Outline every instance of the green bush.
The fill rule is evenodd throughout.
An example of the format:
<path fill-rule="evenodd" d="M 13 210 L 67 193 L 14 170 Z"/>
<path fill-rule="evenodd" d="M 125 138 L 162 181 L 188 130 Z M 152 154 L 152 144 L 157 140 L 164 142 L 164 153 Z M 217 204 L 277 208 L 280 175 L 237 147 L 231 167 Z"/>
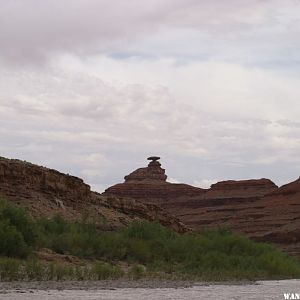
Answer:
<path fill-rule="evenodd" d="M 35 246 L 38 236 L 38 231 L 36 230 L 34 221 L 30 218 L 24 209 L 20 208 L 2 200 L 1 202 L 0 200 L 0 218 L 2 222 L 5 221 L 9 223 L 10 225 L 15 227 L 17 231 L 19 231 L 22 235 L 24 239 L 25 243 L 31 246 Z"/>
<path fill-rule="evenodd" d="M 18 257 L 23 258 L 29 255 L 31 251 L 36 245 L 38 238 L 39 233 L 34 222 L 27 214 L 24 210 L 6 202 L 0 199 L 0 241 L 1 239 L 0 248 L 0 255 L 4 255 L 10 257 Z"/>
<path fill-rule="evenodd" d="M 5 221 L 0 221 L 0 254 L 5 256 L 12 257 L 19 257 L 23 258 L 25 257 L 29 254 L 30 250 L 29 246 L 25 243 L 22 233 L 17 230 L 16 227 L 11 225 L 4 220 Z"/>

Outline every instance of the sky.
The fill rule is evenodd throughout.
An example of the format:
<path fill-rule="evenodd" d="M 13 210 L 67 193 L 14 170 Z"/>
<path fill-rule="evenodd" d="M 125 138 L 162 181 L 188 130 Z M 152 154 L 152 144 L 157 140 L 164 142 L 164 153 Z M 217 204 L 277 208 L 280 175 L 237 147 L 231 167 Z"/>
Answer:
<path fill-rule="evenodd" d="M 206 188 L 217 181 L 233 179 L 268 178 L 281 185 L 297 179 L 300 173 L 300 0 L 83 0 L 0 0 L 0 156 L 25 160 L 83 178 L 95 190 L 99 192 L 116 183 L 123 182 L 123 177 L 137 168 L 146 166 L 148 156 L 158 155 L 170 182 L 182 182 Z"/>

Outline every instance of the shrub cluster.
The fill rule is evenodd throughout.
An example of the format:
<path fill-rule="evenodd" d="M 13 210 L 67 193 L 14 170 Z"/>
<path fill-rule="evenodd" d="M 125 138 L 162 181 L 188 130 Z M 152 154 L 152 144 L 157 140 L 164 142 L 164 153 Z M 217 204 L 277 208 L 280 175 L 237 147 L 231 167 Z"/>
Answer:
<path fill-rule="evenodd" d="M 277 278 L 300 278 L 300 267 L 299 262 L 270 245 L 263 243 L 257 243 L 223 229 L 198 233 L 179 234 L 157 223 L 143 222 L 136 222 L 121 230 L 111 232 L 98 230 L 97 222 L 84 221 L 76 223 L 70 223 L 57 216 L 49 219 L 43 218 L 32 220 L 23 210 L 1 201 L 0 208 L 0 255 L 11 257 L 26 257 L 32 249 L 39 247 L 47 247 L 58 253 L 65 254 L 71 254 L 83 258 L 113 262 L 124 261 L 131 265 L 129 272 L 131 278 L 140 278 L 148 272 L 157 273 L 161 272 L 183 278 L 196 278 L 206 280 Z M 108 276 L 121 276 L 118 269 L 113 269 L 108 265 L 98 264 L 93 267 L 93 274 L 97 274 L 97 279 L 103 279 Z"/>
<path fill-rule="evenodd" d="M 0 255 L 12 257 L 17 257 L 24 258 L 28 256 L 33 248 L 35 247 L 38 239 L 38 231 L 36 225 L 32 219 L 28 217 L 27 213 L 22 209 L 15 206 L 4 201 L 0 201 Z"/>
<path fill-rule="evenodd" d="M 153 272 L 166 272 L 172 274 L 179 274 L 193 278 L 220 280 L 227 278 L 283 278 L 300 276 L 300 267 L 299 262 L 269 244 L 254 242 L 246 238 L 232 234 L 229 230 L 222 229 L 200 233 L 179 234 L 157 223 L 143 222 L 135 222 L 128 227 L 115 232 L 99 232 L 96 225 L 92 223 L 68 223 L 59 217 L 48 220 L 40 220 L 39 225 L 45 239 L 46 246 L 60 253 L 68 253 L 85 258 L 103 259 L 107 261 L 125 261 L 136 266 L 143 265 Z M 142 269 L 135 267 L 132 274 L 143 274 Z"/>

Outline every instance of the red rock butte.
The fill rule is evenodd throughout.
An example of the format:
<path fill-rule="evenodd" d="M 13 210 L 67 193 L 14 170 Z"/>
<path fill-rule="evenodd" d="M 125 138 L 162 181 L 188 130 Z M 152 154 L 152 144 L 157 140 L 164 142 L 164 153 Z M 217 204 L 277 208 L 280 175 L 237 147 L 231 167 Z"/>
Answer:
<path fill-rule="evenodd" d="M 151 161 L 150 162 L 147 167 L 137 169 L 128 175 L 124 177 L 125 181 L 124 183 L 117 184 L 107 189 L 104 194 L 116 195 L 131 198 L 140 199 L 148 203 L 157 203 L 161 204 L 162 201 L 167 202 L 176 197 L 185 196 L 194 196 L 202 194 L 205 190 L 200 188 L 191 186 L 186 184 L 176 184 L 167 182 L 167 176 L 159 161 L 160 157 L 156 156 L 152 156 L 147 159 Z"/>
<path fill-rule="evenodd" d="M 245 235 L 255 240 L 272 242 L 292 254 L 300 257 L 300 179 L 279 188 L 269 179 L 232 180 L 222 181 L 212 185 L 210 189 L 204 189 L 185 184 L 167 182 L 165 171 L 161 166 L 158 156 L 147 158 L 152 161 L 144 168 L 140 168 L 125 176 L 125 182 L 117 184 L 107 189 L 103 194 L 136 199 L 145 203 L 153 203 L 160 206 L 188 226 L 196 230 L 201 230 L 205 228 L 213 228 L 221 226 L 229 227 L 235 232 Z"/>
<path fill-rule="evenodd" d="M 156 156 L 152 156 L 147 158 L 151 161 L 148 165 L 148 167 L 138 169 L 128 175 L 124 177 L 126 183 L 127 182 L 147 182 L 151 183 L 152 182 L 156 183 L 158 181 L 166 181 L 167 177 L 165 174 L 165 169 L 161 168 L 161 164 L 157 161 L 161 158 Z"/>

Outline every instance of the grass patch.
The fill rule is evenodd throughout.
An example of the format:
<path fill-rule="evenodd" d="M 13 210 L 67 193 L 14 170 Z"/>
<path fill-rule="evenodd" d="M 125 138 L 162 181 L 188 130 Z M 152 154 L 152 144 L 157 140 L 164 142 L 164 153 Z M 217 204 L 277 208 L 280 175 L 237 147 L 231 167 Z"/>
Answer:
<path fill-rule="evenodd" d="M 45 281 L 50 280 L 54 281 L 69 280 L 93 280 L 116 279 L 124 276 L 124 272 L 117 266 L 114 266 L 110 264 L 101 262 L 94 263 L 93 265 L 79 266 L 67 265 L 41 262 L 36 260 L 21 260 L 13 258 L 0 257 L 0 281 Z"/>
<path fill-rule="evenodd" d="M 145 266 L 137 264 L 135 264 L 131 266 L 128 271 L 128 277 L 131 279 L 135 280 L 143 278 L 146 274 L 147 275 Z"/>
<path fill-rule="evenodd" d="M 114 279 L 120 278 L 121 277 L 125 275 L 124 271 L 120 268 L 116 266 L 112 266 L 112 265 L 106 263 L 102 263 L 98 262 L 93 267 L 91 271 L 96 277 L 97 280 Z"/>

